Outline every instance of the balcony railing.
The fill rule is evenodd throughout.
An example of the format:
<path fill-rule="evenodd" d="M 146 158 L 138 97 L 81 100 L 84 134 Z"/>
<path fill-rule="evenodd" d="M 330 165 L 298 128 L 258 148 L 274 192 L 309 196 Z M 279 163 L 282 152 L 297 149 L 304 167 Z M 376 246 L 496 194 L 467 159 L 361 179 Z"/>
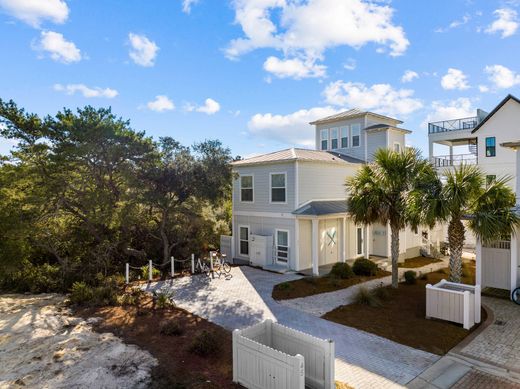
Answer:
<path fill-rule="evenodd" d="M 478 117 L 474 116 L 476 117 L 471 117 L 459 119 L 442 121 L 434 122 L 428 124 L 428 130 L 429 134 L 440 133 L 463 130 L 470 130 L 476 127 L 478 123 Z"/>
<path fill-rule="evenodd" d="M 463 164 L 477 164 L 477 154 L 461 154 L 457 155 L 436 156 L 432 157 L 432 164 L 436 167 L 446 167 L 457 166 Z"/>

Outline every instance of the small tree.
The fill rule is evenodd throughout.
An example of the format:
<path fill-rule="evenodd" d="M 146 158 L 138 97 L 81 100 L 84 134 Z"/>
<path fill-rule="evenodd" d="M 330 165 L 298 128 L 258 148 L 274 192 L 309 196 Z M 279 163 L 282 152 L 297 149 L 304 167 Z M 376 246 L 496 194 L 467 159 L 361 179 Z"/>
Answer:
<path fill-rule="evenodd" d="M 415 149 L 407 149 L 402 152 L 397 152 L 386 149 L 379 149 L 374 156 L 374 162 L 363 166 L 353 178 L 347 180 L 346 184 L 349 195 L 347 202 L 349 211 L 356 223 L 371 224 L 378 222 L 384 225 L 390 224 L 391 235 L 392 286 L 397 289 L 398 281 L 399 231 L 409 225 L 415 228 L 420 224 L 433 224 L 435 214 L 429 210 L 434 207 L 434 203 L 430 198 L 440 189 L 440 184 L 430 163 L 422 158 L 419 151 Z M 426 203 L 429 207 L 423 207 Z"/>
<path fill-rule="evenodd" d="M 481 241 L 486 242 L 510 236 L 520 221 L 513 208 L 515 204 L 515 194 L 507 185 L 508 177 L 486 184 L 485 176 L 477 166 L 463 164 L 446 172 L 446 178 L 438 201 L 437 214 L 438 219 L 448 222 L 448 243 L 450 254 L 450 282 L 460 282 L 462 273 L 462 250 L 464 245 L 466 228 L 462 220 L 469 219 L 468 226 Z"/>

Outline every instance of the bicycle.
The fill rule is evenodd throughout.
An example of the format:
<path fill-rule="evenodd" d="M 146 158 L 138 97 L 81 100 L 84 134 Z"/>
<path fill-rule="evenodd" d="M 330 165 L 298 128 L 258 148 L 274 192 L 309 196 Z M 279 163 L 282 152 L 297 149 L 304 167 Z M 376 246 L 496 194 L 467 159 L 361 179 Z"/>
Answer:
<path fill-rule="evenodd" d="M 220 277 L 223 273 L 227 279 L 230 275 L 231 270 L 231 266 L 230 264 L 227 260 L 225 254 L 220 254 L 219 256 L 218 252 L 214 252 L 212 253 L 213 257 L 213 267 L 214 273 L 218 275 Z"/>
<path fill-rule="evenodd" d="M 199 258 L 196 263 L 195 266 L 195 273 L 206 274 L 204 275 L 209 276 L 211 272 L 211 270 L 206 260 L 202 260 Z"/>
<path fill-rule="evenodd" d="M 519 305 L 520 305 L 520 287 L 518 287 L 512 292 L 511 297 L 513 301 L 514 302 Z"/>

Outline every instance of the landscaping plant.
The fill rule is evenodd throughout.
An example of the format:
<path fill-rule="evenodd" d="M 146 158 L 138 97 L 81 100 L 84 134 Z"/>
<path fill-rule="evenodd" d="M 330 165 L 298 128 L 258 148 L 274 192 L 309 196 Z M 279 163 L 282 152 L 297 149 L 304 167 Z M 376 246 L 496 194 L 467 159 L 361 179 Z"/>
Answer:
<path fill-rule="evenodd" d="M 377 265 L 373 262 L 368 259 L 360 258 L 355 261 L 353 266 L 352 269 L 354 274 L 362 276 L 372 276 L 376 275 L 377 271 Z"/>
<path fill-rule="evenodd" d="M 194 337 L 190 346 L 189 350 L 193 353 L 197 355 L 205 357 L 217 354 L 221 349 L 220 339 L 218 337 L 215 333 L 211 331 L 204 330 Z"/>
<path fill-rule="evenodd" d="M 409 270 L 404 273 L 405 283 L 411 285 L 416 283 L 416 278 L 417 274 L 416 272 L 412 270 Z"/>
<path fill-rule="evenodd" d="M 341 279 L 347 279 L 353 276 L 355 274 L 354 273 L 351 267 L 346 263 L 342 262 L 338 262 L 333 265 L 333 266 L 330 272 L 329 273 L 330 276 Z"/>

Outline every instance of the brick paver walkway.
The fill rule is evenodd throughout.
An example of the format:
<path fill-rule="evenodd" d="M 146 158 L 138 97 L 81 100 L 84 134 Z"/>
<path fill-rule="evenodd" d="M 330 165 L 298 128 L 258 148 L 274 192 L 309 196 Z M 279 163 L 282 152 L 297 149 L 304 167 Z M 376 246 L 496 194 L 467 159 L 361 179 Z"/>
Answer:
<path fill-rule="evenodd" d="M 505 369 L 520 373 L 520 306 L 515 304 L 512 301 L 483 296 L 482 303 L 491 308 L 494 314 L 494 322 L 467 345 L 458 352 L 459 354 L 501 367 Z"/>
<path fill-rule="evenodd" d="M 325 320 L 302 311 L 281 305 L 271 298 L 273 285 L 289 280 L 298 279 L 297 275 L 281 275 L 247 267 L 236 267 L 231 270 L 233 276 L 230 280 L 219 279 L 211 280 L 204 276 L 186 277 L 149 285 L 148 290 L 166 287 L 174 291 L 174 300 L 177 305 L 228 329 L 242 328 L 269 318 L 276 320 L 285 325 L 321 338 L 334 339 L 336 348 L 336 379 L 357 388 L 384 388 L 401 387 L 414 378 L 438 359 L 438 356 L 414 349 L 362 331 Z"/>
<path fill-rule="evenodd" d="M 475 370 L 471 370 L 459 381 L 451 388 L 454 389 L 520 389 L 520 384 L 507 380 L 507 379 L 492 375 L 479 371 Z"/>

